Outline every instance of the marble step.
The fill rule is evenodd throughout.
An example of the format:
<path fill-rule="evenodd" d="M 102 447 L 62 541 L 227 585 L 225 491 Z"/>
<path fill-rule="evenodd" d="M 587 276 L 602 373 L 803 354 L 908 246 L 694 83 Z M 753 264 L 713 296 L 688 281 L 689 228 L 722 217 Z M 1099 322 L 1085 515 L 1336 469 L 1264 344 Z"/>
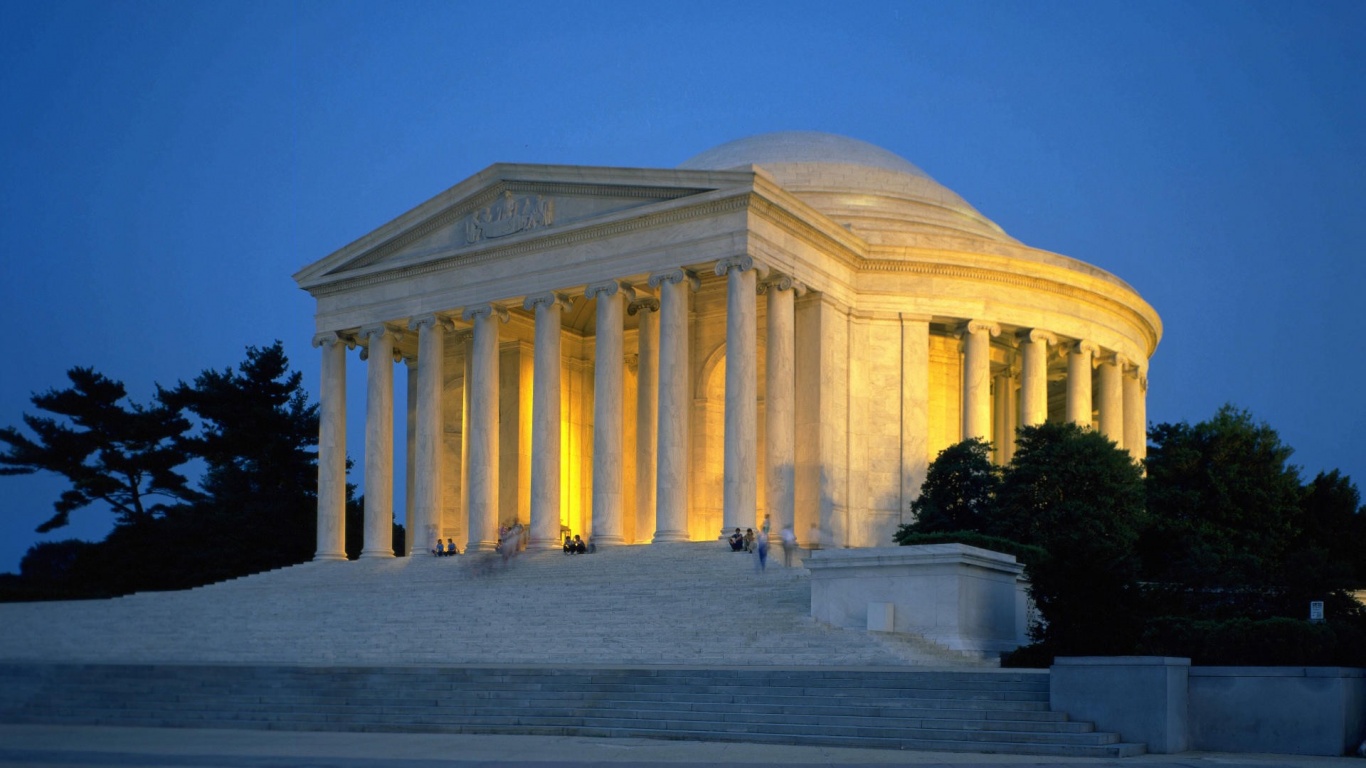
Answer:
<path fill-rule="evenodd" d="M 126 665 L 29 665 L 0 665 L 0 721 L 162 726 L 418 732 L 527 733 L 656 737 L 1105 757 L 1140 753 L 1142 748 L 1047 710 L 1047 674 L 1027 671 L 785 670 L 642 668 L 629 669 L 341 667 Z"/>

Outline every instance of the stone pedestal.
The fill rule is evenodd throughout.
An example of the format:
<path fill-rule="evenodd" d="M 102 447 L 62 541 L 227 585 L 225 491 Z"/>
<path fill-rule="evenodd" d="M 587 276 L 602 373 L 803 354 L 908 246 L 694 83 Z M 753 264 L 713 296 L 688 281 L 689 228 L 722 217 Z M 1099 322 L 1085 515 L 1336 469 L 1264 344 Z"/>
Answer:
<path fill-rule="evenodd" d="M 840 627 L 863 629 L 868 626 L 870 604 L 892 604 L 893 632 L 915 634 L 949 649 L 990 658 L 1017 648 L 1026 640 L 1020 636 L 1017 613 L 1023 568 L 1012 556 L 962 544 L 941 544 L 904 547 L 816 551 L 804 562 L 811 574 L 811 613 L 813 618 Z"/>

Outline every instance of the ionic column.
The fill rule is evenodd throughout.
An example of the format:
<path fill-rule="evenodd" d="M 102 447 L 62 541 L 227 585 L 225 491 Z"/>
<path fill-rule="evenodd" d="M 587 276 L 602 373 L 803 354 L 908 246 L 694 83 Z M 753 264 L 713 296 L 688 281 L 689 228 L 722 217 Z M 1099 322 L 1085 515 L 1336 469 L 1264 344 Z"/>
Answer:
<path fill-rule="evenodd" d="M 1121 449 L 1125 447 L 1123 402 L 1120 364 L 1115 355 L 1111 354 L 1102 359 L 1099 364 L 1099 430 L 1108 439 L 1115 442 Z"/>
<path fill-rule="evenodd" d="M 963 330 L 964 352 L 963 375 L 963 439 L 978 438 L 984 441 L 991 441 L 991 411 L 990 338 L 1001 333 L 998 324 L 975 320 L 967 323 Z"/>
<path fill-rule="evenodd" d="M 648 284 L 660 292 L 659 329 L 660 337 L 659 348 L 657 456 L 656 485 L 656 529 L 653 542 L 662 543 L 688 540 L 688 419 L 689 415 L 688 314 L 689 291 L 700 287 L 697 277 L 683 268 L 651 274 Z"/>
<path fill-rule="evenodd" d="M 588 530 L 597 544 L 610 545 L 623 543 L 622 495 L 623 491 L 623 426 L 624 404 L 622 400 L 624 353 L 624 308 L 627 297 L 634 299 L 634 293 L 629 284 L 609 281 L 587 286 L 585 297 L 597 300 L 594 381 L 594 426 L 592 516 Z"/>
<path fill-rule="evenodd" d="M 1124 412 L 1124 446 L 1135 460 L 1141 460 L 1146 457 L 1146 426 L 1144 412 L 1144 385 L 1142 368 L 1135 364 L 1125 365 L 1122 385 Z"/>
<path fill-rule="evenodd" d="M 445 332 L 453 327 L 449 320 L 433 314 L 427 314 L 411 319 L 409 328 L 418 332 L 418 343 L 413 493 L 413 524 L 408 532 L 410 554 L 429 552 L 433 541 L 439 534 L 442 479 L 441 449 L 444 432 L 443 395 L 443 365 Z"/>
<path fill-rule="evenodd" d="M 345 375 L 346 351 L 353 343 L 333 331 L 314 336 L 313 345 L 321 347 L 322 359 L 319 400 L 319 420 L 317 514 L 317 546 L 313 560 L 345 560 L 346 444 L 346 386 Z"/>
<path fill-rule="evenodd" d="M 655 524 L 656 462 L 658 398 L 658 354 L 659 334 L 658 319 L 659 301 L 652 297 L 642 297 L 631 303 L 628 308 L 629 314 L 638 316 L 638 349 L 636 427 L 636 541 L 643 541 L 647 531 L 653 531 Z"/>
<path fill-rule="evenodd" d="M 737 256 L 720 260 L 715 267 L 715 274 L 727 277 L 726 356 L 723 499 L 723 525 L 718 538 L 725 538 L 735 527 L 754 526 L 757 516 L 757 310 L 755 265 L 749 256 Z"/>
<path fill-rule="evenodd" d="M 569 296 L 556 293 L 546 293 L 525 298 L 524 308 L 535 312 L 534 366 L 533 383 L 531 493 L 529 549 L 552 549 L 559 546 L 561 491 L 561 342 L 562 312 L 570 307 Z"/>
<path fill-rule="evenodd" d="M 767 282 L 764 287 L 767 294 L 766 425 L 766 495 L 769 512 L 780 531 L 785 527 L 795 528 L 795 459 L 796 455 L 795 366 L 795 296 L 805 288 L 788 277 L 782 276 Z"/>
<path fill-rule="evenodd" d="M 1093 356 L 1099 349 L 1095 343 L 1084 340 L 1071 343 L 1068 361 L 1066 412 L 1066 419 L 1084 427 L 1090 427 L 1092 423 L 1092 395 L 1091 376 Z"/>
<path fill-rule="evenodd" d="M 1033 426 L 1045 423 L 1048 417 L 1047 368 L 1048 344 L 1057 344 L 1056 335 L 1036 329 L 1023 334 L 1021 340 L 1022 362 L 1022 385 L 1021 392 L 1023 425 Z"/>
<path fill-rule="evenodd" d="M 473 323 L 473 340 L 470 364 L 470 402 L 467 471 L 469 494 L 467 552 L 493 550 L 497 540 L 497 521 L 499 498 L 498 479 L 498 426 L 499 422 L 498 321 L 507 322 L 507 310 L 488 304 L 465 308 L 462 318 Z"/>
<path fill-rule="evenodd" d="M 363 328 L 360 335 L 367 340 L 367 409 L 365 439 L 364 534 L 361 558 L 385 558 L 393 556 L 393 392 L 394 345 L 397 334 L 391 329 L 382 325 Z"/>
<path fill-rule="evenodd" d="M 398 355 L 406 368 L 406 401 L 403 411 L 405 425 L 405 498 L 404 521 L 405 535 L 402 549 L 396 549 L 395 555 L 401 557 L 409 556 L 413 550 L 413 542 L 419 530 L 415 518 L 416 439 L 417 419 L 416 409 L 418 384 L 417 361 L 416 356 Z"/>
<path fill-rule="evenodd" d="M 1010 438 L 1012 429 L 1010 415 L 1010 377 L 1007 370 L 1003 370 L 992 378 L 993 415 L 994 419 L 993 429 L 995 454 L 997 463 L 1003 465 L 1010 461 Z"/>
<path fill-rule="evenodd" d="M 468 534 L 469 512 L 470 405 L 472 389 L 473 330 L 466 329 L 459 332 L 457 338 L 462 350 L 462 392 L 460 472 L 460 514 Z"/>

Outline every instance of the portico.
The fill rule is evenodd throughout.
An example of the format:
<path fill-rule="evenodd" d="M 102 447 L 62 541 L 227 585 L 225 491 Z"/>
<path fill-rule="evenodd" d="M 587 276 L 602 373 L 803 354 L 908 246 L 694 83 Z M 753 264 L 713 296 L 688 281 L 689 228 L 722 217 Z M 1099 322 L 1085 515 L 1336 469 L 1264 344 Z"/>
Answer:
<path fill-rule="evenodd" d="M 1023 245 L 905 160 L 864 142 L 824 134 L 769 134 L 722 145 L 670 170 L 496 164 L 294 276 L 318 300 L 315 341 L 322 353 L 318 559 L 344 557 L 345 366 L 363 356 L 367 371 L 363 489 L 367 500 L 364 557 L 385 557 L 393 497 L 395 436 L 393 366 L 406 358 L 414 368 L 407 407 L 412 425 L 410 550 L 423 554 L 438 535 L 475 551 L 493 547 L 499 525 L 527 524 L 533 547 L 554 547 L 566 529 L 607 545 L 714 539 L 735 527 L 755 527 L 766 512 L 804 540 L 819 531 L 826 546 L 883 546 L 907 516 L 929 462 L 940 449 L 971 435 L 993 442 L 1000 460 L 1009 460 L 1015 426 L 1067 419 L 1098 429 L 1139 459 L 1143 456 L 1147 363 L 1162 333 L 1156 313 L 1124 282 L 1090 265 Z"/>

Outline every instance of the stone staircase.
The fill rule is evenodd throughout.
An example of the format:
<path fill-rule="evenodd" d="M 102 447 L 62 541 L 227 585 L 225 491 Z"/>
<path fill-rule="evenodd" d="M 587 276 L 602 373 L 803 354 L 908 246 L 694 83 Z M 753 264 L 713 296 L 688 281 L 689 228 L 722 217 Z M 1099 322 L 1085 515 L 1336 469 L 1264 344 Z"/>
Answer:
<path fill-rule="evenodd" d="M 570 669 L 547 667 L 336 667 L 0 664 L 0 722 L 131 726 L 450 733 L 492 733 L 684 739 L 899 749 L 987 752 L 1113 758 L 1144 753 L 1143 745 L 1121 743 L 1118 737 L 1048 710 L 1047 673 L 936 670 L 620 668 Z"/>
<path fill-rule="evenodd" d="M 558 551 L 521 554 L 506 566 L 493 554 L 309 563 L 183 592 L 143 593 L 115 600 L 0 604 L 0 626 L 24 626 L 24 632 L 0 631 L 0 660 L 183 662 L 372 663 L 452 664 L 456 663 L 780 665 L 961 665 L 982 663 L 914 638 L 872 635 L 820 625 L 809 617 L 809 582 L 805 569 L 774 567 L 756 574 L 751 555 L 732 553 L 716 542 L 614 548 L 590 555 L 567 556 Z"/>
<path fill-rule="evenodd" d="M 13 722 L 362 731 L 498 733 L 663 738 L 1108 757 L 1138 754 L 1145 749 L 1048 710 L 1048 672 L 1000 670 L 917 639 L 820 626 L 809 617 L 809 582 L 805 569 L 775 566 L 756 574 L 753 556 L 731 553 L 715 542 L 611 548 L 596 554 L 526 553 L 505 564 L 495 555 L 310 563 L 188 591 L 138 594 L 121 599 L 0 605 L 0 721 Z"/>

